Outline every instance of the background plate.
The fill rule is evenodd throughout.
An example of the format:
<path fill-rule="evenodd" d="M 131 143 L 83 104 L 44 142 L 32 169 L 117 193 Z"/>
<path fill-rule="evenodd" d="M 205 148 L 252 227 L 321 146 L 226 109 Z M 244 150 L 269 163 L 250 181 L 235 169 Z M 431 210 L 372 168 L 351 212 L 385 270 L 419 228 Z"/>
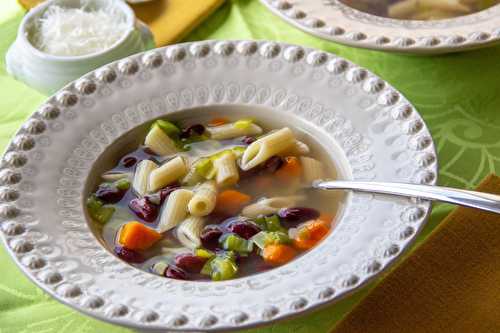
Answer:
<path fill-rule="evenodd" d="M 434 54 L 460 51 L 488 46 L 500 41 L 500 4 L 477 13 L 450 19 L 430 21 L 400 20 L 381 17 L 362 12 L 347 6 L 337 0 L 259 0 L 273 12 L 291 24 L 313 35 L 332 41 L 352 46 L 394 52 L 422 54 Z"/>

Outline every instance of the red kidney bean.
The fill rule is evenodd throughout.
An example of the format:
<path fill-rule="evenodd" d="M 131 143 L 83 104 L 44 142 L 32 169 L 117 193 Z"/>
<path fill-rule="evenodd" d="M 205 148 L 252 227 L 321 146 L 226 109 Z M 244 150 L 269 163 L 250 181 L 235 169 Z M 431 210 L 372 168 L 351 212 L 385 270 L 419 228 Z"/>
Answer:
<path fill-rule="evenodd" d="M 153 150 L 148 147 L 144 147 L 143 150 L 143 152 L 149 155 L 156 156 L 158 155 L 153 151 Z"/>
<path fill-rule="evenodd" d="M 241 139 L 241 140 L 244 144 L 249 145 L 257 140 L 256 139 L 256 138 L 252 136 L 246 136 Z"/>
<path fill-rule="evenodd" d="M 157 205 L 154 204 L 146 197 L 142 198 L 136 198 L 131 200 L 128 205 L 131 210 L 140 218 L 147 222 L 153 222 L 157 219 L 159 209 Z"/>
<path fill-rule="evenodd" d="M 231 222 L 226 226 L 227 230 L 238 235 L 239 236 L 248 240 L 249 239 L 256 234 L 261 231 L 261 228 L 252 222 L 244 220 L 236 220 Z"/>
<path fill-rule="evenodd" d="M 312 208 L 300 207 L 292 207 L 290 208 L 283 208 L 278 211 L 278 216 L 284 221 L 289 223 L 296 224 L 304 222 L 319 217 L 320 213 L 316 210 Z"/>
<path fill-rule="evenodd" d="M 283 164 L 283 160 L 281 157 L 277 156 L 271 156 L 264 164 L 263 169 L 268 172 L 273 173 L 277 171 Z"/>
<path fill-rule="evenodd" d="M 137 162 L 138 161 L 136 157 L 130 156 L 125 156 L 120 162 L 121 165 L 126 168 L 130 168 L 134 166 Z"/>
<path fill-rule="evenodd" d="M 223 232 L 219 226 L 215 225 L 207 225 L 203 230 L 200 236 L 200 239 L 202 244 L 206 249 L 213 250 L 217 249 L 219 246 L 219 238 L 222 236 Z"/>
<path fill-rule="evenodd" d="M 126 192 L 126 190 L 122 190 L 118 189 L 115 185 L 108 183 L 104 183 L 99 186 L 96 192 L 96 197 L 106 203 L 116 203 L 120 201 L 122 199 Z"/>
<path fill-rule="evenodd" d="M 193 135 L 202 135 L 205 131 L 205 127 L 201 124 L 195 124 L 193 125 L 192 125 L 183 130 L 182 131 L 179 136 L 179 138 L 184 139 L 186 139 Z"/>
<path fill-rule="evenodd" d="M 190 253 L 186 253 L 184 254 L 180 254 L 175 257 L 175 265 L 180 268 L 189 273 L 200 273 L 200 272 L 204 265 L 207 260 L 207 258 L 200 257 Z"/>
<path fill-rule="evenodd" d="M 162 205 L 164 201 L 165 201 L 172 192 L 180 187 L 180 184 L 178 183 L 173 183 L 166 186 L 166 187 L 160 190 L 160 199 Z"/>
<path fill-rule="evenodd" d="M 139 253 L 133 250 L 120 246 L 116 246 L 114 250 L 115 254 L 120 258 L 125 261 L 129 263 L 141 263 L 145 261 L 145 258 Z"/>
<path fill-rule="evenodd" d="M 170 278 L 182 280 L 187 280 L 188 278 L 186 272 L 180 268 L 173 265 L 169 265 L 165 271 L 165 277 Z"/>

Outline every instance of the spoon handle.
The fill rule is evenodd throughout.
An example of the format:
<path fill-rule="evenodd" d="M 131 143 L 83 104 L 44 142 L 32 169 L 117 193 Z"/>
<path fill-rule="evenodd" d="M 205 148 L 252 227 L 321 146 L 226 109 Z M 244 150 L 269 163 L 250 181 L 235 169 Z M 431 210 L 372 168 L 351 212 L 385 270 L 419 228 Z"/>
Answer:
<path fill-rule="evenodd" d="M 315 181 L 312 185 L 313 188 L 330 190 L 352 190 L 356 191 L 386 194 L 420 198 L 436 201 L 440 201 L 468 207 L 476 208 L 500 214 L 500 196 L 486 193 L 458 189 L 446 187 L 414 184 L 385 182 L 340 181 L 335 180 L 333 181 Z"/>

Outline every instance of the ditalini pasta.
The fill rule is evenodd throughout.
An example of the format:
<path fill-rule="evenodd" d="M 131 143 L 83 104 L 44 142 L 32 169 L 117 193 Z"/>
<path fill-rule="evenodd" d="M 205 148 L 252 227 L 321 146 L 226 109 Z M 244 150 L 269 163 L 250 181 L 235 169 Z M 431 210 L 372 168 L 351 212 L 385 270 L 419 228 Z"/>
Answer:
<path fill-rule="evenodd" d="M 132 186 L 134 190 L 139 196 L 143 196 L 150 190 L 149 185 L 149 178 L 152 172 L 159 167 L 153 161 L 149 160 L 143 160 L 137 165 Z"/>
<path fill-rule="evenodd" d="M 202 230 L 205 225 L 205 217 L 188 216 L 177 228 L 176 234 L 178 239 L 180 243 L 189 248 L 194 249 L 201 245 L 200 237 Z"/>
<path fill-rule="evenodd" d="M 185 160 L 182 156 L 177 156 L 156 169 L 152 171 L 149 177 L 149 187 L 150 191 L 156 191 L 169 184 L 184 177 L 188 171 Z"/>
<path fill-rule="evenodd" d="M 305 182 L 309 184 L 316 180 L 323 179 L 324 177 L 324 164 L 319 161 L 313 158 L 301 156 L 300 159 L 303 171 L 303 177 Z"/>
<path fill-rule="evenodd" d="M 267 135 L 250 144 L 245 151 L 242 157 L 240 166 L 242 170 L 248 170 L 264 162 L 271 157 L 289 149 L 295 144 L 295 138 L 292 132 L 289 128 L 286 127 L 282 129 Z"/>
<path fill-rule="evenodd" d="M 165 133 L 159 126 L 153 126 L 149 132 L 145 139 L 145 145 L 158 155 L 163 156 L 172 155 L 178 152 L 174 141 L 168 136 Z"/>
<path fill-rule="evenodd" d="M 159 223 L 157 227 L 157 231 L 161 233 L 165 232 L 175 227 L 184 220 L 187 215 L 188 211 L 188 204 L 193 196 L 193 192 L 189 190 L 185 189 L 179 189 L 172 192 L 169 196 L 162 210 L 160 217 Z"/>
<path fill-rule="evenodd" d="M 243 136 L 247 136 L 258 135 L 262 133 L 262 128 L 255 124 L 251 123 L 245 123 L 240 125 L 236 122 L 213 127 L 206 128 L 209 134 L 211 139 L 218 140 L 223 140 L 230 139 Z"/>
<path fill-rule="evenodd" d="M 334 170 L 329 169 L 321 145 L 308 146 L 313 141 L 298 141 L 290 129 L 286 127 L 263 132 L 253 119 L 230 120 L 223 118 L 211 119 L 208 126 L 200 123 L 174 123 L 161 119 L 155 121 L 143 145 L 121 157 L 114 168 L 101 175 L 101 182 L 87 198 L 86 213 L 97 226 L 107 247 L 119 257 L 136 267 L 166 278 L 190 280 L 225 280 L 249 275 L 261 270 L 283 265 L 320 242 L 334 225 L 338 199 L 319 191 L 305 191 L 304 182 L 326 177 L 334 178 Z M 165 142 L 179 151 L 165 149 Z"/>
<path fill-rule="evenodd" d="M 189 213 L 195 217 L 199 217 L 208 215 L 214 210 L 216 203 L 216 197 L 217 193 L 216 186 L 214 181 L 207 181 L 195 188 L 195 193 L 193 197 L 189 202 L 188 207 Z"/>
<path fill-rule="evenodd" d="M 262 215 L 268 215 L 273 214 L 277 212 L 282 208 L 286 208 L 291 207 L 295 205 L 299 202 L 304 200 L 306 197 L 299 195 L 295 195 L 293 196 L 285 196 L 281 197 L 265 198 L 260 200 L 255 203 L 245 207 L 242 211 L 241 215 L 248 217 L 256 217 Z"/>
<path fill-rule="evenodd" d="M 235 155 L 231 151 L 223 154 L 213 162 L 216 173 L 216 182 L 219 187 L 225 187 L 233 185 L 237 183 L 239 179 L 239 172 L 237 167 Z"/>

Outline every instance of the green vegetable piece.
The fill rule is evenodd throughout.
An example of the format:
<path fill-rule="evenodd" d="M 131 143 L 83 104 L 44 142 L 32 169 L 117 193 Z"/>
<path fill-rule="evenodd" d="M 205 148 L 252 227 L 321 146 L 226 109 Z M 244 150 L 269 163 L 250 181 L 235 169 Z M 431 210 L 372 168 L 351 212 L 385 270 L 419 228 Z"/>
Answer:
<path fill-rule="evenodd" d="M 112 206 L 103 206 L 97 210 L 98 211 L 93 214 L 91 214 L 94 220 L 101 224 L 106 224 L 111 218 L 115 211 L 115 208 Z"/>
<path fill-rule="evenodd" d="M 206 258 L 209 259 L 215 256 L 215 253 L 209 250 L 201 248 L 195 250 L 195 255 L 202 258 Z"/>
<path fill-rule="evenodd" d="M 248 241 L 245 239 L 235 234 L 228 234 L 224 236 L 222 236 L 220 241 L 222 248 L 226 250 L 244 253 L 247 253 L 252 252 L 253 248 L 253 243 Z"/>
<path fill-rule="evenodd" d="M 268 245 L 287 244 L 291 242 L 291 241 L 287 233 L 279 231 L 269 232 L 261 231 L 250 239 L 258 248 L 263 249 Z"/>
<path fill-rule="evenodd" d="M 245 147 L 240 146 L 236 146 L 231 149 L 234 154 L 236 158 L 240 158 L 244 153 L 246 149 Z"/>
<path fill-rule="evenodd" d="M 89 211 L 90 214 L 92 215 L 96 212 L 103 206 L 103 202 L 98 199 L 97 198 L 95 195 L 91 195 L 87 200 L 87 207 Z"/>
<path fill-rule="evenodd" d="M 164 120 L 157 120 L 154 124 L 153 126 L 159 126 L 169 137 L 173 138 L 177 138 L 181 131 L 176 125 L 168 121 Z"/>
<path fill-rule="evenodd" d="M 195 168 L 196 172 L 201 176 L 207 179 L 212 179 L 215 177 L 216 171 L 213 165 L 212 159 L 208 157 L 200 159 L 197 163 L 196 161 Z"/>
<path fill-rule="evenodd" d="M 279 217 L 277 215 L 273 215 L 271 216 L 267 216 L 265 217 L 266 225 L 266 229 L 264 230 L 271 231 L 279 231 L 286 232 L 286 230 L 285 228 L 281 226 Z"/>
<path fill-rule="evenodd" d="M 259 216 L 253 221 L 263 230 L 267 230 L 267 226 L 265 216 Z"/>
<path fill-rule="evenodd" d="M 130 187 L 130 181 L 128 179 L 124 178 L 118 180 L 114 183 L 117 189 L 118 188 L 120 190 L 128 190 Z"/>
<path fill-rule="evenodd" d="M 227 259 L 220 258 L 216 258 L 212 261 L 211 266 L 212 270 L 211 275 L 211 279 L 214 281 L 218 281 L 227 280 L 232 278 L 236 275 L 238 271 L 238 267 L 234 261 Z"/>
<path fill-rule="evenodd" d="M 248 128 L 253 124 L 254 120 L 252 119 L 246 118 L 248 119 L 241 119 L 237 121 L 234 123 L 234 127 L 244 130 Z"/>

